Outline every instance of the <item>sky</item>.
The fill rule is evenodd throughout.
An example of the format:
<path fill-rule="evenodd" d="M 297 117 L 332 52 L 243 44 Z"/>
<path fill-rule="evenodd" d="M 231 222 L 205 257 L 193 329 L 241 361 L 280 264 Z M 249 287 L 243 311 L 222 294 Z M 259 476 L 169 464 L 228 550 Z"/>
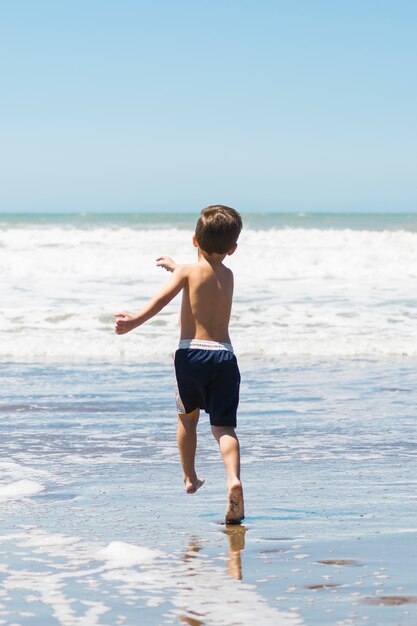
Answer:
<path fill-rule="evenodd" d="M 48 0 L 4 0 L 0 5 L 0 212 L 61 212 L 192 211 L 213 203 L 227 204 L 245 212 L 266 211 L 417 212 L 417 80 L 417 3 L 413 0 L 163 0 Z"/>

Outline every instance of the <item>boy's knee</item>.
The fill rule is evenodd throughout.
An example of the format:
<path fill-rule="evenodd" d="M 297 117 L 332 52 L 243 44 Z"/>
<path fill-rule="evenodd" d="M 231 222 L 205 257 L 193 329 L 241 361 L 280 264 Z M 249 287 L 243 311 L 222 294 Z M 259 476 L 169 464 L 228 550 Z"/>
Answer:
<path fill-rule="evenodd" d="M 190 413 L 185 414 L 181 413 L 178 413 L 178 420 L 185 425 L 189 425 L 194 424 L 194 425 L 198 422 L 199 418 L 200 410 L 196 409 Z"/>
<path fill-rule="evenodd" d="M 220 426 L 216 426 L 212 425 L 211 428 L 213 436 L 218 440 L 221 436 L 226 435 L 233 436 L 231 437 L 236 437 L 235 431 L 234 427 Z"/>

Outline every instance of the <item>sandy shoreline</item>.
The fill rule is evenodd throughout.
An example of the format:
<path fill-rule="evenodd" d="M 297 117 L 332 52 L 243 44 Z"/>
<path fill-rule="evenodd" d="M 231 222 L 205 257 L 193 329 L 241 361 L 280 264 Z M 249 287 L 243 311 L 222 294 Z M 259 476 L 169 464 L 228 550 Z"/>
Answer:
<path fill-rule="evenodd" d="M 10 365 L 1 370 L 5 383 L 0 396 L 1 423 L 0 547 L 1 555 L 0 624 L 146 624 L 253 624 L 254 620 L 266 624 L 415 624 L 417 614 L 415 572 L 417 529 L 415 522 L 415 418 L 414 361 L 397 359 L 392 361 L 364 360 L 330 362 L 278 363 L 268 366 L 243 364 L 244 381 L 239 426 L 242 449 L 247 515 L 242 529 L 227 529 L 222 525 L 225 503 L 224 473 L 204 417 L 199 428 L 199 469 L 208 482 L 195 496 L 183 494 L 176 448 L 170 368 L 149 363 L 141 366 Z"/>

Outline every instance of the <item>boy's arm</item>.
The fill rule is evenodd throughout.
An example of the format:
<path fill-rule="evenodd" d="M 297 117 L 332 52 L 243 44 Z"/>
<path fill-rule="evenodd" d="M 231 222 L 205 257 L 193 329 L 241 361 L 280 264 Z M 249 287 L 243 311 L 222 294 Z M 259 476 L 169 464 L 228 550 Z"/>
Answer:
<path fill-rule="evenodd" d="M 139 313 L 133 316 L 122 313 L 114 314 L 115 320 L 115 325 L 114 329 L 116 334 L 124 334 L 141 325 L 161 311 L 181 290 L 185 285 L 187 278 L 187 271 L 186 266 L 182 265 L 177 267 L 174 271 L 171 279 L 158 295 L 151 299 Z"/>

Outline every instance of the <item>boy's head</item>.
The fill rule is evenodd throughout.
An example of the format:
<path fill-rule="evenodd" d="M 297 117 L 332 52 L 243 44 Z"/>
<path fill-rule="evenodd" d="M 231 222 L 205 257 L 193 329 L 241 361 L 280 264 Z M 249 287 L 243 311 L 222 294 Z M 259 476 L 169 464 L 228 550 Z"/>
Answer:
<path fill-rule="evenodd" d="M 195 237 L 198 244 L 199 248 L 208 254 L 227 254 L 235 247 L 242 228 L 242 220 L 240 214 L 232 208 L 220 205 L 213 205 L 202 210 L 196 226 Z"/>

